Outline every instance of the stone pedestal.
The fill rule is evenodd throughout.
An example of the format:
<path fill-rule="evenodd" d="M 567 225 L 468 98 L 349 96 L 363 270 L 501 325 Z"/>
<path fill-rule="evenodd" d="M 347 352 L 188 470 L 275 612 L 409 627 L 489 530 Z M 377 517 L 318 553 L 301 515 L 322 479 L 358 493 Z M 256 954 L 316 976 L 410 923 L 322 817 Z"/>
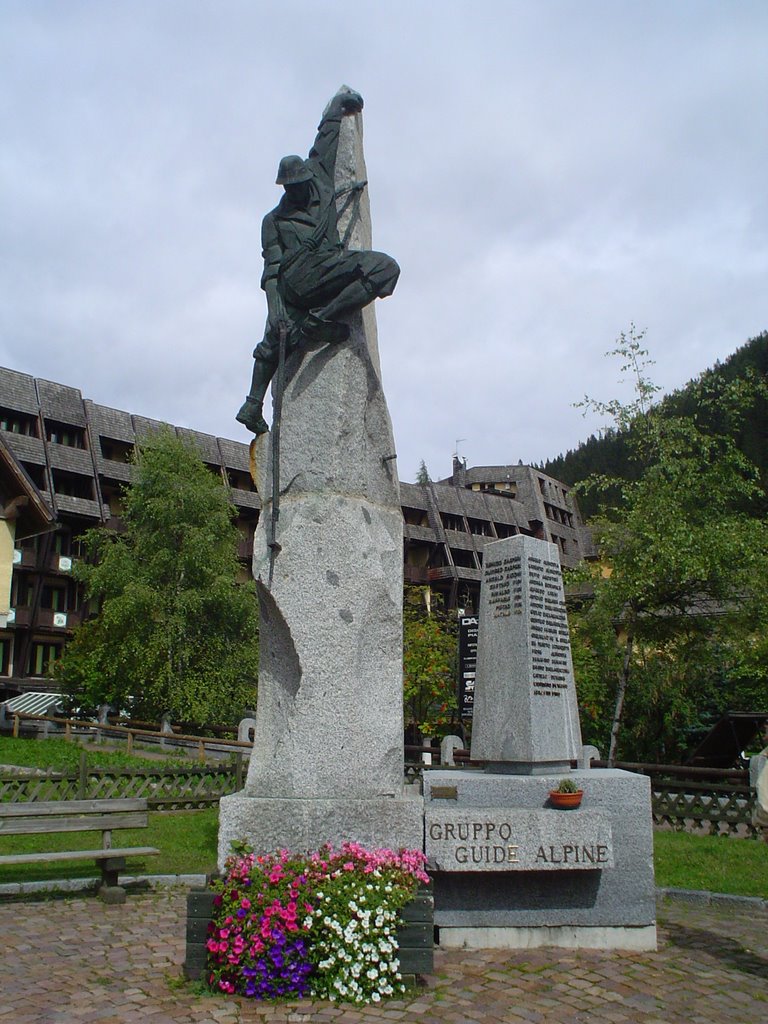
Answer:
<path fill-rule="evenodd" d="M 423 805 L 421 796 L 415 788 L 410 796 L 408 787 L 396 798 L 341 799 L 325 798 L 298 799 L 250 797 L 247 790 L 221 799 L 219 843 L 221 861 L 225 858 L 231 842 L 246 837 L 258 852 L 272 852 L 282 848 L 304 851 L 314 850 L 328 841 L 338 848 L 343 841 L 356 841 L 369 848 L 387 847 L 421 849 L 423 840 Z"/>
<path fill-rule="evenodd" d="M 507 774 L 491 775 L 476 771 L 434 771 L 425 775 L 425 847 L 428 858 L 440 869 L 434 875 L 435 916 L 440 945 L 497 948 L 523 948 L 541 945 L 628 949 L 654 949 L 656 945 L 654 876 L 649 779 L 622 770 L 576 770 L 569 775 L 585 793 L 580 809 L 559 810 L 549 807 L 548 794 L 560 781 L 557 775 L 516 776 Z"/>

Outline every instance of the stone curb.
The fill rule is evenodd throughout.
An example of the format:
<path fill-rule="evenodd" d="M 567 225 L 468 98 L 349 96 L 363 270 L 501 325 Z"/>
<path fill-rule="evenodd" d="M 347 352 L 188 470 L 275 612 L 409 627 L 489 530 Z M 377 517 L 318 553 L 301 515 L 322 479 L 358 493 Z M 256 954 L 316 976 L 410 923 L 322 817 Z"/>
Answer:
<path fill-rule="evenodd" d="M 95 876 L 89 878 L 67 879 L 34 882 L 8 883 L 0 885 L 0 898 L 4 896 L 30 896 L 49 893 L 81 893 L 94 892 L 100 883 L 100 878 Z M 204 874 L 168 874 L 164 875 L 136 876 L 121 876 L 120 884 L 130 892 L 139 889 L 183 886 L 188 887 L 205 885 L 208 877 Z"/>
<path fill-rule="evenodd" d="M 677 888 L 665 888 L 659 887 L 656 891 L 657 899 L 666 899 L 698 906 L 708 906 L 739 909 L 761 910 L 768 913 L 768 900 L 758 897 L 743 896 L 728 894 L 714 893 L 704 890 L 689 890 Z"/>

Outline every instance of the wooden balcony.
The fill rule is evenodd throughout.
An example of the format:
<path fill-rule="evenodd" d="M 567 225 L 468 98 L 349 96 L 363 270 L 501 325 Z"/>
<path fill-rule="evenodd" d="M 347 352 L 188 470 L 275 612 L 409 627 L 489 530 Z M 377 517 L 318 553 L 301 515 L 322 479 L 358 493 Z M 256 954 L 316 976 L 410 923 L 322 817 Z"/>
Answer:
<path fill-rule="evenodd" d="M 9 615 L 8 625 L 23 628 L 29 626 L 31 621 L 31 610 L 29 606 L 22 606 L 11 609 L 13 616 L 12 620 Z"/>
<path fill-rule="evenodd" d="M 420 585 L 426 585 L 429 581 L 428 570 L 424 567 L 419 567 L 405 564 L 404 569 L 404 579 L 406 583 Z"/>
<path fill-rule="evenodd" d="M 66 611 L 55 611 L 52 609 L 41 608 L 38 612 L 36 626 L 39 628 L 57 630 L 71 630 L 82 622 L 82 611 L 78 609 Z"/>

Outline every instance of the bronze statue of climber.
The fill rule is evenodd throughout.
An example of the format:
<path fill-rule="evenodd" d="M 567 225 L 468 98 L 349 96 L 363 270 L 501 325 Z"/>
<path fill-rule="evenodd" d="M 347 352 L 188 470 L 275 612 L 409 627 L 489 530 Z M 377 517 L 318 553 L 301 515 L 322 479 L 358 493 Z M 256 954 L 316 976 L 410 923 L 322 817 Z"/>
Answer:
<path fill-rule="evenodd" d="M 293 154 L 280 160 L 276 182 L 285 189 L 281 201 L 262 221 L 262 241 L 264 268 L 261 284 L 267 295 L 268 317 L 263 339 L 254 351 L 254 368 L 250 392 L 235 418 L 256 435 L 268 431 L 262 410 L 264 396 L 278 365 L 280 325 L 284 325 L 288 353 L 307 343 L 337 344 L 347 339 L 350 330 L 344 319 L 376 299 L 392 295 L 399 276 L 399 265 L 384 252 L 344 250 L 338 231 L 334 171 L 341 119 L 362 110 L 363 98 L 356 92 L 343 90 L 336 94 L 324 114 L 307 160 Z"/>

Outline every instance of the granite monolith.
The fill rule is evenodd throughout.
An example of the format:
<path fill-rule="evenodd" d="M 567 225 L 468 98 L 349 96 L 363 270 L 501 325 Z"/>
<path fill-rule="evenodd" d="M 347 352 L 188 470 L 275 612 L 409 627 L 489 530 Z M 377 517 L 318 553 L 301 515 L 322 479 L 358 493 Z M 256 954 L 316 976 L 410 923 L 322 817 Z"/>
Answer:
<path fill-rule="evenodd" d="M 260 671 L 254 747 L 244 791 L 221 800 L 219 861 L 225 860 L 232 840 L 247 839 L 259 853 L 285 848 L 306 850 L 351 839 L 370 846 L 422 847 L 422 801 L 408 795 L 403 783 L 402 630 L 402 520 L 393 433 L 381 381 L 373 303 L 349 319 L 350 338 L 339 344 L 308 344 L 288 355 L 279 432 L 279 518 L 271 498 L 275 430 L 253 441 L 258 489 L 264 503 L 254 543 L 253 571 L 260 599 Z M 362 146 L 362 115 L 343 117 L 336 163 L 336 191 L 367 179 Z M 366 188 L 344 211 L 338 227 L 348 249 L 371 249 L 370 215 Z"/>

